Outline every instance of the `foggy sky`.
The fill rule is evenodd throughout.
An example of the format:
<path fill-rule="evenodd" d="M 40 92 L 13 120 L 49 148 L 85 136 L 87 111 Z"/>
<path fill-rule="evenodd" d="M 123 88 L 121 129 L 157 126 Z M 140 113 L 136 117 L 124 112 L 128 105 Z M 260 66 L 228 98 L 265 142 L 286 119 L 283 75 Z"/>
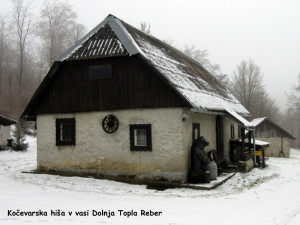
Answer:
<path fill-rule="evenodd" d="M 108 14 L 112 14 L 130 24 L 138 28 L 143 20 L 151 24 L 151 34 L 160 39 L 172 39 L 174 45 L 178 48 L 182 48 L 184 44 L 193 45 L 202 50 L 208 50 L 210 61 L 214 64 L 220 64 L 222 72 L 231 76 L 237 65 L 243 60 L 251 59 L 261 68 L 268 93 L 276 100 L 280 107 L 286 108 L 286 98 L 284 92 L 288 92 L 291 85 L 297 81 L 297 76 L 300 72 L 300 0 L 294 0 L 210 0 L 192 1 L 188 0 L 182 1 L 174 0 L 170 1 L 154 0 L 128 0 L 69 0 L 68 2 L 73 5 L 73 9 L 78 15 L 78 22 L 84 24 L 89 31 L 104 19 Z M 0 0 L 1 5 L 0 10 L 0 15 L 9 14 L 10 6 L 9 0 Z M 37 17 L 43 0 L 33 0 L 32 4 Z"/>

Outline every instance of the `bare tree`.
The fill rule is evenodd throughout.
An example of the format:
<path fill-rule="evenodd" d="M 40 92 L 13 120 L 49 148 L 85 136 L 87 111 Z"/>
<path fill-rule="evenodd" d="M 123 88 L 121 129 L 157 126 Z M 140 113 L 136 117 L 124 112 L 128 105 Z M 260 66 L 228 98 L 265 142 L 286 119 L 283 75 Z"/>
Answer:
<path fill-rule="evenodd" d="M 11 97 L 13 84 L 15 79 L 18 76 L 16 55 L 19 55 L 15 50 L 14 46 L 15 42 L 12 41 L 10 37 L 13 36 L 10 26 L 8 26 L 7 18 L 0 17 L 0 99 L 1 105 L 0 110 L 3 114 L 11 110 L 9 109 L 13 107 L 9 103 L 15 101 Z"/>
<path fill-rule="evenodd" d="M 3 63 L 4 57 L 4 53 L 5 37 L 5 27 L 6 27 L 4 18 L 2 17 L 0 17 L 0 96 L 2 93 L 3 77 L 3 71 L 4 61 Z"/>
<path fill-rule="evenodd" d="M 219 65 L 217 64 L 212 64 L 208 58 L 208 54 L 209 55 L 207 50 L 202 50 L 198 49 L 193 45 L 194 46 L 189 46 L 185 44 L 183 50 L 181 51 L 191 58 L 198 62 L 208 71 L 218 79 L 220 83 L 221 83 L 227 88 L 229 83 L 229 79 L 227 75 L 222 73 L 222 72 Z"/>
<path fill-rule="evenodd" d="M 233 78 L 231 83 L 232 85 L 231 91 L 246 108 L 247 109 L 251 111 L 251 107 L 253 107 L 254 100 L 258 97 L 257 96 L 263 89 L 264 88 L 262 84 L 263 76 L 260 71 L 260 67 L 255 64 L 252 60 L 248 60 L 250 61 L 243 61 L 238 65 L 236 70 L 234 72 Z"/>
<path fill-rule="evenodd" d="M 15 118 L 18 118 L 44 76 L 51 62 L 69 47 L 78 41 L 85 31 L 85 27 L 75 22 L 76 14 L 70 8 L 68 4 L 57 1 L 46 1 L 42 13 L 42 18 L 38 27 L 38 33 L 35 27 L 34 20 L 31 14 L 30 0 L 11 0 L 12 12 L 7 19 L 0 18 L 0 106 L 0 112 Z M 34 34 L 39 34 L 40 39 L 36 39 Z"/>
<path fill-rule="evenodd" d="M 279 109 L 275 100 L 271 98 L 267 92 L 264 89 L 257 93 L 257 94 L 254 99 L 253 99 L 255 103 L 251 110 L 251 114 L 253 118 L 257 118 L 266 117 L 270 118 L 271 120 L 280 122 L 281 118 L 281 113 L 280 115 Z"/>
<path fill-rule="evenodd" d="M 85 27 L 81 24 L 77 24 L 76 21 L 77 16 L 75 12 L 71 8 L 71 7 L 68 3 L 60 1 L 52 1 L 46 0 L 44 2 L 44 6 L 41 11 L 40 21 L 38 28 L 37 33 L 40 37 L 47 55 L 48 67 L 52 64 L 54 60 L 73 44 L 78 41 L 85 31 Z"/>
<path fill-rule="evenodd" d="M 151 33 L 150 29 L 151 31 L 151 27 L 149 23 L 147 27 L 147 23 L 145 22 L 141 22 L 140 25 L 140 30 L 147 34 L 150 34 Z"/>
<path fill-rule="evenodd" d="M 29 1 L 26 5 L 23 0 L 11 0 L 11 1 L 13 5 L 13 21 L 15 25 L 16 29 L 18 47 L 19 51 L 19 83 L 21 86 L 22 82 L 22 81 L 25 71 L 24 63 L 25 59 L 25 53 L 28 39 L 31 34 L 32 28 L 31 4 Z"/>
<path fill-rule="evenodd" d="M 249 61 L 243 61 L 239 64 L 234 72 L 232 80 L 230 83 L 230 88 L 231 92 L 245 107 L 251 114 L 253 118 L 262 117 L 268 117 L 273 120 L 277 121 L 280 115 L 279 114 L 277 105 L 274 99 L 271 98 L 267 92 L 263 84 L 263 74 L 262 74 L 259 66 L 257 65 L 250 59 Z"/>
<path fill-rule="evenodd" d="M 287 94 L 289 107 L 287 115 L 288 115 L 288 118 L 285 119 L 290 122 L 287 122 L 288 126 L 289 124 L 289 129 L 291 132 L 296 138 L 297 139 L 293 144 L 294 147 L 300 147 L 300 74 L 299 72 L 298 79 L 298 83 L 293 85 L 292 85 L 290 93 Z"/>
<path fill-rule="evenodd" d="M 84 25 L 77 23 L 73 21 L 70 35 L 70 44 L 72 45 L 76 43 L 83 37 L 86 32 L 86 27 Z"/>
<path fill-rule="evenodd" d="M 288 94 L 287 94 L 289 106 L 291 108 L 296 108 L 300 109 L 300 74 L 299 72 L 298 78 L 298 82 L 295 86 L 295 84 L 291 86 L 292 91 Z M 299 110 L 299 114 L 300 116 L 300 112 Z"/>

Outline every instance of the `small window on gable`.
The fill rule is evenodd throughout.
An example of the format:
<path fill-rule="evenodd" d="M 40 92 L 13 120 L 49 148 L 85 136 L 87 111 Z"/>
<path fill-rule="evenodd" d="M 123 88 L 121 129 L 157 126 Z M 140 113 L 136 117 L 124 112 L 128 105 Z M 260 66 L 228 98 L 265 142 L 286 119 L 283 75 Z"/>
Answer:
<path fill-rule="evenodd" d="M 93 66 L 89 67 L 89 75 L 90 79 L 105 79 L 112 78 L 112 68 L 111 64 L 109 64 L 105 65 Z"/>
<path fill-rule="evenodd" d="M 234 125 L 231 125 L 231 139 L 234 139 L 235 138 Z"/>
<path fill-rule="evenodd" d="M 75 145 L 76 144 L 75 133 L 75 119 L 73 118 L 65 118 L 63 119 L 56 119 L 56 145 L 59 146 Z"/>
<path fill-rule="evenodd" d="M 134 125 L 130 125 L 130 150 L 133 151 L 152 151 L 152 145 L 151 128 L 151 124 L 138 124 Z"/>

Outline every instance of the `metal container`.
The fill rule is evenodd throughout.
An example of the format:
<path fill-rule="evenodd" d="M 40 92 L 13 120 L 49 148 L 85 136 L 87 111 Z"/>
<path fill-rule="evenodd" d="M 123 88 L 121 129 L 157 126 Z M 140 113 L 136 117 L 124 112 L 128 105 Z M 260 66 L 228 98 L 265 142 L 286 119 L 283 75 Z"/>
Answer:
<path fill-rule="evenodd" d="M 216 163 L 214 162 L 216 161 L 210 161 L 206 166 L 206 170 L 210 171 L 210 179 L 212 180 L 216 180 L 217 178 L 218 172 L 218 168 Z"/>

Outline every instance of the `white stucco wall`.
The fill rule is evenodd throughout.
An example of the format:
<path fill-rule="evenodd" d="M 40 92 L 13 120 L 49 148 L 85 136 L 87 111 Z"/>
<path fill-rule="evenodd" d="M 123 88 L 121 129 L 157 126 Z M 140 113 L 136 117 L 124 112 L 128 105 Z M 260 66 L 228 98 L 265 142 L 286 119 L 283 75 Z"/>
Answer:
<path fill-rule="evenodd" d="M 203 136 L 209 143 L 209 145 L 205 147 L 205 151 L 207 152 L 211 150 L 215 150 L 216 148 L 216 116 L 211 114 L 208 114 L 192 112 L 188 109 L 184 111 L 184 114 L 187 115 L 187 120 L 183 122 L 184 124 L 184 148 L 185 148 L 188 155 L 186 159 L 185 159 L 189 169 L 190 169 L 191 154 L 191 148 L 193 140 L 192 136 L 193 132 L 193 128 L 192 124 L 195 123 L 199 123 L 200 125 L 200 136 Z"/>
<path fill-rule="evenodd" d="M 11 138 L 10 137 L 10 126 L 4 126 L 0 125 L 0 146 L 6 146 L 7 144 L 7 139 Z"/>
<path fill-rule="evenodd" d="M 216 115 L 192 112 L 187 109 L 184 113 L 188 115 L 188 119 L 184 123 L 184 138 L 185 142 L 184 144 L 186 149 L 188 149 L 190 155 L 190 150 L 192 143 L 192 123 L 200 123 L 200 136 L 202 136 L 209 142 L 209 146 L 205 147 L 206 152 L 212 150 L 216 150 Z M 234 125 L 235 138 L 238 138 L 238 124 L 226 117 L 223 117 L 223 126 L 224 154 L 224 158 L 229 161 L 230 159 L 229 150 L 230 152 L 231 129 L 231 124 Z"/>
<path fill-rule="evenodd" d="M 184 114 L 188 115 L 187 120 L 183 122 L 184 124 L 184 145 L 186 150 L 187 148 L 190 152 L 190 149 L 192 145 L 192 135 L 193 129 L 192 124 L 195 123 L 199 123 L 200 125 L 200 136 L 203 136 L 209 143 L 209 144 L 205 149 L 207 152 L 211 150 L 216 149 L 216 120 L 215 115 L 200 113 L 192 112 L 188 110 L 184 112 L 186 113 Z"/>
<path fill-rule="evenodd" d="M 223 122 L 224 146 L 224 158 L 229 161 L 230 159 L 230 149 L 231 131 L 231 125 L 235 126 L 234 127 L 234 138 L 232 139 L 238 139 L 238 124 L 232 120 L 226 117 L 225 116 Z"/>
<path fill-rule="evenodd" d="M 128 175 L 133 174 L 140 178 L 166 178 L 170 180 L 186 181 L 187 177 L 188 167 L 187 163 L 188 153 L 184 144 L 183 135 L 184 123 L 181 118 L 183 112 L 183 108 L 174 108 L 170 109 L 159 109 L 127 110 L 68 114 L 40 115 L 37 118 L 37 146 L 38 150 L 37 155 L 37 163 L 39 169 L 55 169 L 68 170 L 95 171 L 103 174 L 112 175 Z M 139 151 L 130 151 L 129 124 L 152 124 L 152 151 L 147 152 Z M 76 118 L 76 146 L 56 146 L 55 123 L 56 118 Z M 108 114 L 113 114 L 119 119 L 119 129 L 114 134 L 108 134 L 103 131 L 101 123 L 103 118 Z"/>

